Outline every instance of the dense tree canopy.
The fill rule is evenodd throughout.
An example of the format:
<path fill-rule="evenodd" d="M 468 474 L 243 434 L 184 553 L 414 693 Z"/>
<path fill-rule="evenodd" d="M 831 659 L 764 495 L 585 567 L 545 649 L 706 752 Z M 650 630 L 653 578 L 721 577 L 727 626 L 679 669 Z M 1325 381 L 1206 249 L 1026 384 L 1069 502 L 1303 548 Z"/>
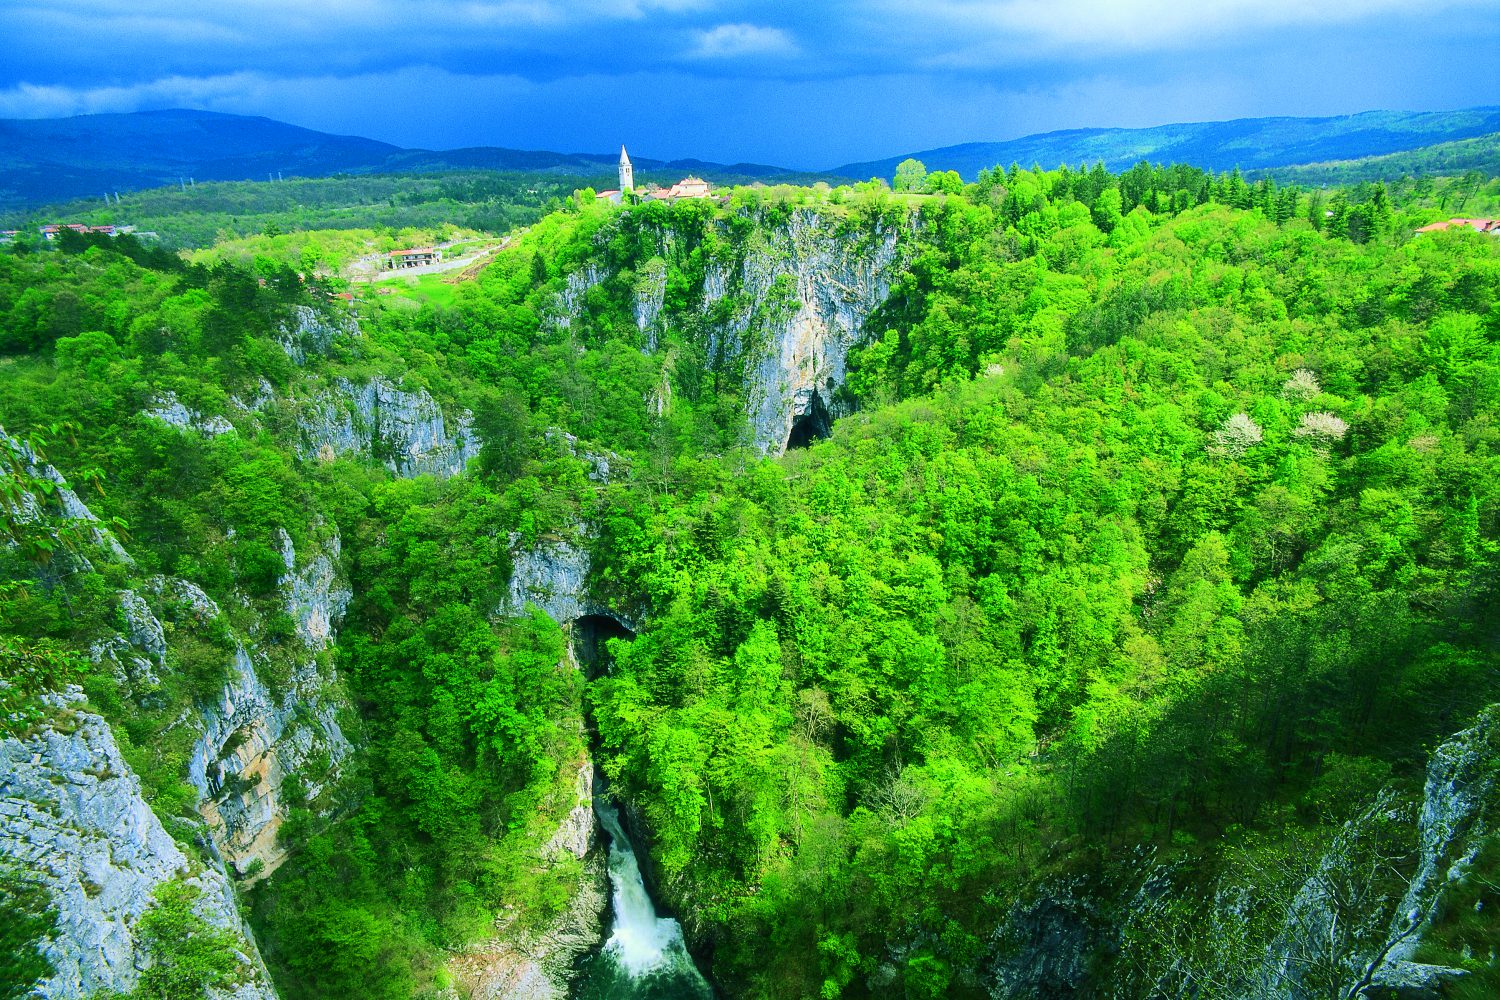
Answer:
<path fill-rule="evenodd" d="M 366 750 L 336 822 L 294 813 L 282 833 L 298 851 L 253 897 L 257 933 L 289 996 L 402 996 L 439 989 L 441 952 L 482 935 L 507 904 L 542 922 L 564 903 L 570 869 L 536 863 L 589 755 L 645 821 L 658 883 L 727 991 L 744 996 L 982 996 L 975 970 L 1010 904 L 1049 876 L 1118 873 L 1139 847 L 1154 848 L 1200 890 L 1234 865 L 1321 841 L 1384 784 L 1409 797 L 1428 751 L 1500 692 L 1500 241 L 1464 230 L 1411 236 L 1434 213 L 1376 185 L 1317 193 L 1183 167 L 988 170 L 972 185 L 911 163 L 895 187 L 737 191 L 727 204 L 578 205 L 543 218 L 443 307 L 364 303 L 362 337 L 298 368 L 275 341 L 291 305 L 324 308 L 285 260 L 191 265 L 130 242 L 68 239 L 54 251 L 0 253 L 0 419 L 16 435 L 72 420 L 77 439 L 53 441 L 49 454 L 101 516 L 119 518 L 140 572 L 193 578 L 224 605 L 273 618 L 278 531 L 302 545 L 337 530 L 355 597 L 334 660 L 360 714 Z M 703 282 L 802 206 L 851 243 L 896 225 L 911 257 L 850 361 L 845 416 L 827 441 L 769 460 L 746 448 L 752 371 L 714 335 L 733 304 L 704 308 Z M 334 379 L 378 373 L 472 411 L 484 448 L 465 476 L 397 481 L 355 458 L 316 462 L 297 450 L 297 398 Z M 610 642 L 612 668 L 591 681 L 563 665 L 566 636 L 540 612 L 497 618 L 514 549 L 565 535 L 591 551 L 593 594 L 638 613 L 638 635 Z M 0 595 L 0 626 L 23 642 L 86 645 L 105 627 L 121 567 L 80 568 Z M 121 726 L 158 805 L 182 801 L 180 759 L 149 746 L 172 712 L 132 712 L 105 676 L 84 687 Z M 201 413 L 224 413 L 266 380 L 280 401 L 235 434 L 208 438 L 145 419 L 140 410 L 166 389 Z M 214 635 L 183 646 L 179 704 L 214 687 Z M 646 286 L 662 288 L 662 334 L 653 341 L 633 310 Z M 747 347 L 784 304 L 781 288 L 750 312 Z M 608 482 L 591 475 L 589 454 L 610 456 Z M 579 308 L 561 324 L 556 303 L 571 294 Z M 7 548 L 11 576 L 36 576 Z"/>

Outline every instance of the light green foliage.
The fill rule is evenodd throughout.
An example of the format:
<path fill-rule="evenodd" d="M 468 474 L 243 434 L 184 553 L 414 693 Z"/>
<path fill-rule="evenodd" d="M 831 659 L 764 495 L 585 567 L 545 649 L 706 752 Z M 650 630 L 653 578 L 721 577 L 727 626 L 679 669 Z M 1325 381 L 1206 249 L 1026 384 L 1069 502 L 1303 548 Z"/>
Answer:
<path fill-rule="evenodd" d="M 924 178 L 914 178 L 913 181 L 919 181 L 917 188 L 931 193 L 948 194 L 958 194 L 962 192 L 963 186 L 963 180 L 957 171 L 949 170 L 930 173 Z M 903 178 L 898 168 L 897 179 L 899 183 Z"/>
<path fill-rule="evenodd" d="M 46 891 L 30 882 L 8 865 L 0 868 L 0 1000 L 18 1000 L 33 995 L 33 986 L 56 971 L 41 950 L 42 943 L 55 931 L 56 911 L 50 907 Z"/>
<path fill-rule="evenodd" d="M 308 276 L 319 272 L 335 274 L 357 258 L 391 251 L 443 242 L 473 240 L 481 237 L 478 232 L 449 226 L 377 230 L 364 228 L 335 230 L 317 229 L 280 233 L 269 233 L 216 242 L 211 246 L 186 255 L 190 262 L 209 265 L 224 261 L 233 261 L 245 266 L 252 266 L 256 260 L 269 260 L 295 268 Z"/>
<path fill-rule="evenodd" d="M 47 717 L 49 710 L 41 700 L 41 695 L 61 690 L 80 679 L 85 669 L 82 657 L 49 641 L 28 642 L 17 637 L 0 634 L 0 735 L 22 739 L 36 725 Z"/>
<path fill-rule="evenodd" d="M 202 890 L 183 881 L 170 880 L 160 883 L 153 894 L 154 903 L 140 919 L 137 933 L 150 961 L 127 1000 L 198 1000 L 210 989 L 227 989 L 251 973 L 239 956 L 240 943 L 235 935 L 208 923 L 192 909 Z"/>
<path fill-rule="evenodd" d="M 925 181 L 927 177 L 927 169 L 923 162 L 909 158 L 899 163 L 894 178 L 894 189 L 899 192 L 910 192 L 923 190 Z"/>

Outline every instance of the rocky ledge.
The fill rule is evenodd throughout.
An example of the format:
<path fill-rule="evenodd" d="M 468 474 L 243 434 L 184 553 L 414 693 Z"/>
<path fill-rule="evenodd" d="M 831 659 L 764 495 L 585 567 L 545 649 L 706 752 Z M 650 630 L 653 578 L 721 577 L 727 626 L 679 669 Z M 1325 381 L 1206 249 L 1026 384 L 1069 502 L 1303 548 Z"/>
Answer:
<path fill-rule="evenodd" d="M 339 455 L 353 455 L 380 462 L 400 477 L 427 475 L 446 477 L 460 474 L 469 460 L 479 455 L 480 443 L 473 431 L 471 414 L 464 412 L 449 418 L 426 389 L 407 392 L 378 376 L 362 385 L 341 377 L 335 380 L 332 389 L 317 398 L 305 409 L 300 421 L 302 437 L 297 450 L 303 458 L 327 461 Z"/>
<path fill-rule="evenodd" d="M 143 799 L 139 780 L 126 764 L 104 719 L 81 708 L 82 696 L 77 692 L 49 697 L 53 718 L 25 737 L 0 739 L 0 856 L 15 863 L 47 893 L 59 922 L 42 949 L 56 971 L 36 987 L 33 995 L 43 998 L 81 998 L 108 991 L 129 992 L 150 961 L 134 930 L 151 903 L 154 890 L 166 880 L 183 879 L 200 890 L 196 910 L 208 923 L 229 931 L 238 939 L 243 968 L 241 985 L 230 994 L 238 1000 L 276 1000 L 250 932 L 238 914 L 230 881 L 220 867 L 188 858 Z"/>

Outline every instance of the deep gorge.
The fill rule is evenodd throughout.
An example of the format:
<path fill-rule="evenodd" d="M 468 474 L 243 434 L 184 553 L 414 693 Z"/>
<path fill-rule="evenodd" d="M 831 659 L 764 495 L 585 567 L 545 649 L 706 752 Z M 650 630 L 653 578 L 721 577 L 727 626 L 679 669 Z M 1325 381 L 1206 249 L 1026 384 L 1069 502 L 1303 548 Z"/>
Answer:
<path fill-rule="evenodd" d="M 0 407 L 8 493 L 0 609 L 6 725 L 0 744 L 0 889 L 47 969 L 37 995 L 62 999 L 149 988 L 144 971 L 181 962 L 221 997 L 251 998 L 872 997 L 1482 997 L 1499 982 L 1494 947 L 1500 531 L 1500 245 L 1474 233 L 1411 237 L 1407 216 L 1357 200 L 1375 235 L 1359 242 L 1322 219 L 1323 201 L 1223 175 L 1146 165 L 1124 173 L 996 169 L 956 193 L 903 197 L 880 186 L 738 190 L 728 201 L 620 206 L 576 200 L 519 234 L 442 307 L 327 301 L 288 267 L 197 266 L 100 240 L 0 258 Z M 36 325 L 21 287 L 77 298 L 78 331 Z"/>

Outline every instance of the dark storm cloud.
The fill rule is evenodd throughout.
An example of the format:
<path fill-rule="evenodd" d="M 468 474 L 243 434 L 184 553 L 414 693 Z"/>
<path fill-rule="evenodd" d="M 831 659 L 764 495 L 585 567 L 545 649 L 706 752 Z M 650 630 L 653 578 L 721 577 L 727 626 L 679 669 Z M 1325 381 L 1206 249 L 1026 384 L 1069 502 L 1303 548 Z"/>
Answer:
<path fill-rule="evenodd" d="M 40 116 L 178 106 L 261 114 L 319 128 L 432 147 L 477 144 L 601 150 L 627 137 L 646 155 L 752 159 L 815 167 L 929 146 L 1083 125 L 1128 125 L 1267 114 L 1335 114 L 1377 107 L 1432 108 L 1500 103 L 1500 23 L 1493 0 L 1434 0 L 1415 13 L 1407 0 L 980 0 L 871 0 L 792 4 L 702 0 L 245 0 L 211 9 L 178 0 L 9 0 L 0 7 L 0 37 L 8 40 L 0 66 L 0 116 Z"/>
<path fill-rule="evenodd" d="M 107 0 L 19 0 L 0 9 L 0 32 L 12 40 L 4 70 L 11 83 L 115 85 L 175 75 L 209 76 L 248 70 L 280 75 L 314 72 L 371 73 L 424 65 L 461 73 L 505 72 L 531 79 L 550 79 L 586 72 L 624 72 L 708 55 L 757 56 L 791 50 L 781 28 L 723 19 L 736 7 L 699 0 L 472 0 L 456 3 L 427 0 L 367 0 L 359 3 L 258 0 L 212 8 L 155 0 L 129 4 Z"/>

